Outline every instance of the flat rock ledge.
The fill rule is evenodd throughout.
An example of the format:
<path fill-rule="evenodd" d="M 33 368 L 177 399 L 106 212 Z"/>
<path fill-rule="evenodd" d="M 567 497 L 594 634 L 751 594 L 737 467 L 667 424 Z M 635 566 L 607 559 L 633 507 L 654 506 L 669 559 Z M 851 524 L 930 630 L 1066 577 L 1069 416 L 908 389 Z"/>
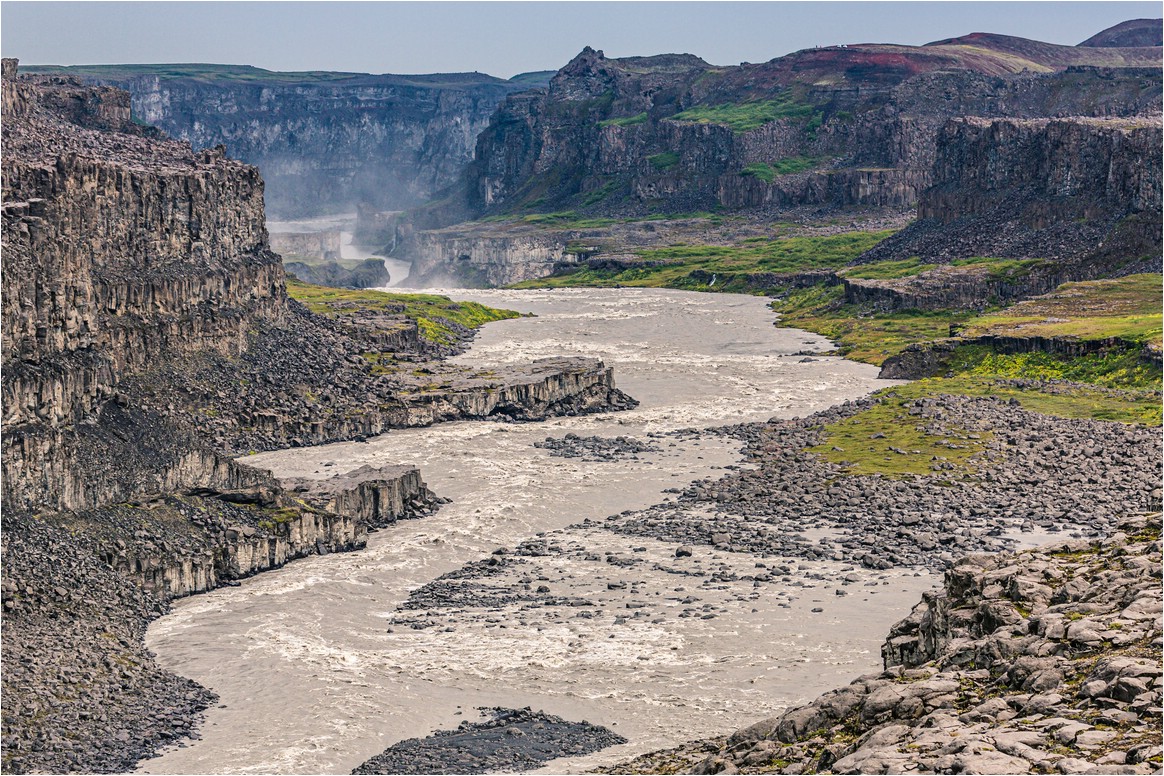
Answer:
<path fill-rule="evenodd" d="M 1157 773 L 1161 771 L 1161 692 L 1162 686 L 1161 519 L 1155 514 L 1126 519 L 1107 539 L 1064 541 L 1020 553 L 969 555 L 946 572 L 944 589 L 925 596 L 909 616 L 893 627 L 882 649 L 885 670 L 829 692 L 814 701 L 736 732 L 692 769 L 693 754 L 706 750 L 711 742 L 697 742 L 675 750 L 646 755 L 603 771 L 613 773 L 968 773 L 991 774 L 1046 773 Z"/>
<path fill-rule="evenodd" d="M 351 518 L 370 529 L 384 528 L 400 519 L 416 518 L 433 514 L 440 505 L 449 501 L 434 494 L 422 480 L 419 468 L 401 465 L 381 467 L 365 465 L 354 470 L 325 479 L 289 478 L 280 481 L 282 486 L 312 507 Z"/>

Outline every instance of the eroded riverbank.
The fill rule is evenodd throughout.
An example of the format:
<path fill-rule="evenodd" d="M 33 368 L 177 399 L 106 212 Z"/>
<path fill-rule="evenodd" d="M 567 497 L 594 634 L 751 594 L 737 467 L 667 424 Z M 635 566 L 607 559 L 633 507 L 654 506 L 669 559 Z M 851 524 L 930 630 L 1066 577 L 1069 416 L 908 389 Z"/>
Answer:
<path fill-rule="evenodd" d="M 672 499 L 667 492 L 740 463 L 738 439 L 673 431 L 805 414 L 883 386 L 872 368 L 836 359 L 792 355 L 828 347 L 823 337 L 775 328 L 762 298 L 650 291 L 458 292 L 458 296 L 536 312 L 540 317 L 491 325 L 460 360 L 480 367 L 569 352 L 598 356 L 616 367 L 619 386 L 643 402 L 635 411 L 527 424 L 461 423 L 397 432 L 368 441 L 270 453 L 250 459 L 283 475 L 322 477 L 367 463 L 418 463 L 433 490 L 454 500 L 435 516 L 378 533 L 365 552 L 309 559 L 236 587 L 180 602 L 150 629 L 149 642 L 162 664 L 219 692 L 224 707 L 210 710 L 199 741 L 142 764 L 147 772 L 346 772 L 396 741 L 455 726 L 478 706 L 527 707 L 607 726 L 631 742 L 582 759 L 553 762 L 551 770 L 578 769 L 685 741 L 695 732 L 727 731 L 880 665 L 877 648 L 884 633 L 933 582 L 910 568 L 875 572 L 828 560 L 783 559 L 695 546 L 690 557 L 676 558 L 674 544 L 607 531 L 601 524 L 610 515 Z M 516 594 L 493 601 L 470 584 L 467 601 L 423 600 L 414 591 L 502 548 L 511 551 L 498 587 Z M 568 434 L 629 437 L 658 449 L 611 461 L 559 457 L 533 443 Z M 758 563 L 786 567 L 790 584 L 756 582 Z M 543 556 L 520 550 L 531 538 L 547 542 Z M 840 586 L 863 593 L 837 596 Z M 414 629 L 407 620 L 434 623 Z"/>

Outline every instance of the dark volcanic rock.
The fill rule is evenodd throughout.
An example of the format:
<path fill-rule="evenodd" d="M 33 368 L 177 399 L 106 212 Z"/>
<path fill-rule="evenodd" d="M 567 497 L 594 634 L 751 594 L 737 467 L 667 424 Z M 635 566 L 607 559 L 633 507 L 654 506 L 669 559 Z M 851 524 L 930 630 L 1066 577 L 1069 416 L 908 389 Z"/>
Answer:
<path fill-rule="evenodd" d="M 480 709 L 492 718 L 482 722 L 463 722 L 456 730 L 441 730 L 426 738 L 401 741 L 353 770 L 352 774 L 474 774 L 529 771 L 560 757 L 584 755 L 615 745 L 626 743 L 626 739 L 605 728 L 585 722 L 574 722 L 540 712 L 534 712 L 529 707 L 519 710 L 498 708 Z"/>
<path fill-rule="evenodd" d="M 225 143 L 232 155 L 259 168 L 267 185 L 269 211 L 282 219 L 356 210 L 358 204 L 380 210 L 395 210 L 420 204 L 456 180 L 472 156 L 475 137 L 483 129 L 495 107 L 506 95 L 546 83 L 534 73 L 507 81 L 479 73 L 408 75 L 341 73 L 284 74 L 243 66 L 217 65 L 167 65 L 155 70 L 147 66 L 66 68 L 52 69 L 129 91 L 135 117 L 201 149 Z"/>
<path fill-rule="evenodd" d="M 586 461 L 617 461 L 629 459 L 637 460 L 639 453 L 658 452 L 661 447 L 623 436 L 609 438 L 593 436 L 589 437 L 581 437 L 576 434 L 569 433 L 561 438 L 548 437 L 542 442 L 534 442 L 535 447 L 549 450 L 551 456 L 567 458 L 576 458 Z"/>
<path fill-rule="evenodd" d="M 928 262 L 948 264 L 956 258 L 999 257 L 1030 260 L 1021 271 L 998 276 L 986 266 L 951 268 L 893 281 L 846 280 L 846 300 L 900 309 L 980 308 L 991 301 L 1046 293 L 1063 282 L 1154 271 L 1161 269 L 1161 124 L 1158 116 L 1129 119 L 1064 119 L 1029 121 L 966 118 L 950 121 L 939 134 L 933 184 L 919 199 L 917 222 L 863 254 L 857 261 L 864 263 L 924 256 Z"/>

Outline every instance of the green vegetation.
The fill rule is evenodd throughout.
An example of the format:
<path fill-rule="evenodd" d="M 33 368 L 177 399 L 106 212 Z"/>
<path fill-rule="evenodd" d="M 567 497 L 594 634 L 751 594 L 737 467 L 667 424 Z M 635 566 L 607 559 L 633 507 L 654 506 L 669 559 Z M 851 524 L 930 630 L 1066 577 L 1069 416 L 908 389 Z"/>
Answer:
<path fill-rule="evenodd" d="M 682 245 L 640 251 L 639 256 L 643 261 L 656 264 L 620 270 L 594 270 L 585 268 L 565 274 L 516 284 L 518 288 L 585 286 L 620 286 L 657 287 L 749 293 L 763 293 L 748 276 L 760 273 L 793 273 L 808 270 L 842 268 L 855 257 L 888 236 L 891 232 L 854 232 L 832 236 L 777 238 L 760 242 L 748 241 L 732 246 Z"/>
<path fill-rule="evenodd" d="M 416 321 L 421 336 L 430 342 L 447 345 L 458 341 L 458 327 L 473 329 L 490 322 L 521 317 L 516 311 L 492 308 L 475 302 L 454 302 L 447 297 L 438 295 L 390 293 L 379 291 L 342 289 L 310 285 L 288 278 L 287 287 L 289 295 L 306 306 L 313 312 L 331 317 L 335 317 L 360 311 L 378 311 L 401 316 Z"/>
<path fill-rule="evenodd" d="M 714 105 L 698 105 L 670 117 L 671 120 L 688 122 L 721 124 L 730 128 L 733 132 L 740 133 L 755 129 L 765 124 L 780 119 L 797 118 L 814 119 L 814 110 L 813 105 L 797 102 L 790 92 L 786 91 L 776 99 Z"/>
<path fill-rule="evenodd" d="M 645 112 L 632 116 L 615 118 L 598 122 L 598 126 L 602 127 L 613 126 L 625 127 L 645 123 L 648 118 L 648 114 Z"/>
<path fill-rule="evenodd" d="M 584 217 L 572 210 L 549 213 L 536 213 L 523 216 L 518 220 L 522 223 L 559 228 L 599 228 L 618 223 L 617 219 L 598 217 Z M 495 220 L 508 220 L 509 217 L 500 217 Z"/>
<path fill-rule="evenodd" d="M 1160 392 L 1149 390 L 1117 390 L 1082 384 L 1058 387 L 1053 393 L 1030 384 L 1020 385 L 1006 379 L 977 376 L 956 376 L 952 378 L 931 378 L 917 381 L 891 389 L 906 398 L 920 398 L 941 393 L 1017 400 L 1026 410 L 1064 418 L 1083 418 L 1141 424 L 1151 427 L 1160 427 L 1162 420 Z"/>
<path fill-rule="evenodd" d="M 1117 348 L 1104 352 L 1071 357 L 1042 352 L 1007 354 L 998 353 L 984 345 L 965 345 L 956 350 L 949 369 L 959 375 L 1042 380 L 1066 380 L 1110 388 L 1139 389 L 1159 391 L 1161 387 L 1161 371 L 1142 359 L 1138 349 Z"/>
<path fill-rule="evenodd" d="M 934 458 L 952 464 L 964 471 L 969 469 L 968 459 L 984 450 L 984 440 L 990 437 L 990 433 L 972 434 L 961 428 L 948 428 L 944 434 L 933 434 L 926 431 L 929 420 L 918 416 L 911 416 L 907 409 L 913 398 L 906 398 L 894 389 L 886 389 L 879 393 L 879 402 L 874 406 L 855 415 L 824 427 L 825 439 L 821 444 L 807 449 L 832 462 L 844 465 L 850 475 L 879 475 L 893 477 L 933 474 Z"/>
<path fill-rule="evenodd" d="M 781 316 L 780 325 L 804 329 L 827 337 L 838 344 L 842 354 L 856 361 L 879 365 L 911 344 L 947 337 L 952 324 L 959 324 L 974 315 L 966 311 L 915 311 L 873 312 L 843 303 L 843 286 L 816 286 L 791 291 L 786 297 L 773 303 L 772 307 Z"/>
<path fill-rule="evenodd" d="M 776 175 L 772 166 L 764 162 L 755 162 L 744 167 L 739 174 L 742 177 L 754 177 L 766 183 L 772 183 Z"/>
<path fill-rule="evenodd" d="M 963 336 L 997 335 L 1059 337 L 1076 337 L 1082 340 L 1117 338 L 1137 345 L 1150 344 L 1160 348 L 1162 341 L 1161 308 L 1162 276 L 1154 273 L 1128 276 L 1116 279 L 1063 284 L 1053 293 L 1019 303 L 996 314 L 978 317 L 962 331 Z"/>
<path fill-rule="evenodd" d="M 669 169 L 677 165 L 679 161 L 679 153 L 667 151 L 647 157 L 647 160 L 655 170 L 662 171 Z"/>
<path fill-rule="evenodd" d="M 958 267 L 986 265 L 989 277 L 998 280 L 1011 279 L 1027 275 L 1034 269 L 1048 266 L 1053 263 L 1043 259 L 1008 259 L 989 257 L 970 257 L 951 261 L 952 265 Z"/>
<path fill-rule="evenodd" d="M 619 186 L 619 181 L 615 180 L 610 180 L 601 187 L 586 194 L 583 198 L 581 203 L 583 207 L 589 207 L 608 198 Z"/>
<path fill-rule="evenodd" d="M 758 162 L 747 165 L 739 174 L 743 177 L 754 177 L 765 182 L 771 183 L 777 177 L 801 172 L 818 167 L 826 157 L 820 157 L 795 156 L 783 158 L 770 163 Z"/>
<path fill-rule="evenodd" d="M 903 260 L 892 260 L 860 265 L 844 270 L 842 274 L 847 278 L 862 279 L 894 279 L 915 276 L 935 268 L 940 265 L 923 262 L 919 257 L 911 257 Z"/>

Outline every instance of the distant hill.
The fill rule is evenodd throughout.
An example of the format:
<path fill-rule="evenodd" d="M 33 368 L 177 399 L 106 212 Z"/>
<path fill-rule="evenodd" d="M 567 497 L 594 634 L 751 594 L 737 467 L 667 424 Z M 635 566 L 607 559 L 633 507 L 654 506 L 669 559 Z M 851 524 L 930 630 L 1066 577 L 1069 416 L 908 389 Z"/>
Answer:
<path fill-rule="evenodd" d="M 1164 45 L 1164 19 L 1137 19 L 1127 21 L 1107 29 L 1080 43 L 1080 47 L 1159 47 Z"/>

